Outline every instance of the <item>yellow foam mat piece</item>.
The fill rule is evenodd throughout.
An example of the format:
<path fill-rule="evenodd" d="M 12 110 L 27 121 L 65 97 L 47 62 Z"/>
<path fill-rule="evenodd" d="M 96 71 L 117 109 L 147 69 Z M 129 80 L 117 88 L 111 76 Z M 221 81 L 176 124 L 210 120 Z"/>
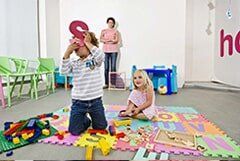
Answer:
<path fill-rule="evenodd" d="M 106 139 L 106 140 L 109 144 L 111 148 L 115 145 L 117 140 L 115 136 L 111 136 L 110 134 L 101 134 L 97 133 L 97 135 L 90 135 L 89 133 L 85 133 L 83 134 L 79 137 L 79 138 L 74 144 L 74 146 L 82 146 L 80 147 L 93 146 L 95 148 L 100 148 L 100 146 L 98 142 L 102 137 Z"/>

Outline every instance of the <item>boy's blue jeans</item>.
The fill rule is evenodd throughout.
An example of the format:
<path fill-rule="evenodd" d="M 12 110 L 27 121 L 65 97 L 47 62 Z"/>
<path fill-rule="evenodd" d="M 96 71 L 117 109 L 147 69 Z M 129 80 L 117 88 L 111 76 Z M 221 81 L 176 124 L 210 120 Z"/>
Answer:
<path fill-rule="evenodd" d="M 73 135 L 79 135 L 87 129 L 90 125 L 92 119 L 92 128 L 95 129 L 104 129 L 107 127 L 107 123 L 101 97 L 91 100 L 87 101 L 83 101 L 74 99 L 72 99 L 72 103 L 70 117 L 70 121 L 68 131 Z M 91 120 L 87 117 L 86 113 L 89 113 Z"/>

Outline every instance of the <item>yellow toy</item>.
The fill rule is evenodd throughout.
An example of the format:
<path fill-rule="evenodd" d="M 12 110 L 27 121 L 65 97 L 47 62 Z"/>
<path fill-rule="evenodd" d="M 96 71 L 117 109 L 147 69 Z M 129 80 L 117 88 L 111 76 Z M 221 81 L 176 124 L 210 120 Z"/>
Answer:
<path fill-rule="evenodd" d="M 99 144 L 103 155 L 105 156 L 109 154 L 110 150 L 110 146 L 108 142 L 103 138 L 102 137 L 99 141 Z"/>
<path fill-rule="evenodd" d="M 24 140 L 27 140 L 29 137 L 27 133 L 25 133 L 21 135 Z"/>
<path fill-rule="evenodd" d="M 69 108 L 67 107 L 66 106 L 63 110 L 63 112 L 69 112 Z"/>
<path fill-rule="evenodd" d="M 86 156 L 85 154 L 86 160 L 92 160 L 93 150 L 93 146 L 87 146 L 86 151 Z"/>
<path fill-rule="evenodd" d="M 46 129 L 43 129 L 42 132 L 43 135 L 48 136 L 50 135 L 50 130 Z"/>
<path fill-rule="evenodd" d="M 132 121 L 133 120 L 127 119 L 125 120 L 115 120 L 113 121 L 116 127 L 117 125 L 117 127 L 120 126 L 124 126 L 131 125 Z"/>
<path fill-rule="evenodd" d="M 34 133 L 29 133 L 31 134 L 28 134 L 29 139 L 30 138 L 34 136 Z"/>
<path fill-rule="evenodd" d="M 158 89 L 159 94 L 164 95 L 167 93 L 167 87 L 165 86 L 160 86 Z"/>
<path fill-rule="evenodd" d="M 20 139 L 18 137 L 14 137 L 13 140 L 14 145 L 15 144 L 19 144 L 20 143 Z"/>

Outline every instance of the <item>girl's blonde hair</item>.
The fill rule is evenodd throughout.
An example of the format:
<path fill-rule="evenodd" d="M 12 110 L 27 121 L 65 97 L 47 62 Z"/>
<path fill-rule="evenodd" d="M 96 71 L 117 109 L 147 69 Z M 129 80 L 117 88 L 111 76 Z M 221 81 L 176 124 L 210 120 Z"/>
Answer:
<path fill-rule="evenodd" d="M 146 89 L 150 86 L 151 87 L 153 87 L 152 82 L 147 74 L 144 70 L 140 69 L 138 70 L 136 70 L 133 75 L 132 79 L 134 87 L 134 89 L 135 89 L 139 88 L 135 85 L 134 81 L 134 77 L 135 73 L 139 72 L 142 76 L 143 78 L 143 82 L 144 80 L 143 84 L 144 86 L 144 90 L 148 90 Z"/>

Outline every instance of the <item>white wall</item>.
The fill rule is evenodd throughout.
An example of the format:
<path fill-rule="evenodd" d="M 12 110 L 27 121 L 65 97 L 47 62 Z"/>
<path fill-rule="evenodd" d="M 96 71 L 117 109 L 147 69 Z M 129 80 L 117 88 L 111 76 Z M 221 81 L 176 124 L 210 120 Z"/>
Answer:
<path fill-rule="evenodd" d="M 208 6 L 209 0 L 187 0 L 186 29 L 186 65 L 185 69 L 186 73 L 186 81 L 211 81 L 214 75 L 213 66 L 214 45 L 215 25 L 215 10 L 211 10 L 210 13 Z M 212 25 L 211 29 L 213 34 L 208 35 L 205 30 L 206 30 L 209 22 L 209 18 Z M 215 3 L 214 1 L 211 2 Z"/>
<path fill-rule="evenodd" d="M 235 39 L 236 35 L 240 30 L 240 1 L 238 0 L 233 0 L 231 1 L 232 15 L 232 19 L 228 19 L 226 15 L 226 12 L 229 6 L 227 1 L 216 1 L 216 33 L 215 37 L 216 41 L 215 42 L 214 65 L 215 79 L 221 82 L 232 85 L 240 87 L 240 71 L 239 73 L 240 65 L 240 53 L 237 52 L 235 48 Z M 233 39 L 233 55 L 231 56 L 228 55 L 228 44 L 227 40 L 224 44 L 225 48 L 224 49 L 225 55 L 224 57 L 220 57 L 220 30 L 224 28 L 224 34 L 225 36 L 229 34 L 232 35 Z M 239 40 L 238 43 L 240 43 Z"/>
<path fill-rule="evenodd" d="M 0 4 L 1 4 L 1 17 L 3 17 L 3 22 L 0 23 L 6 26 L 5 27 L 1 27 L 0 31 L 4 33 L 1 36 L 0 41 L 3 46 L 1 47 L 1 51 L 0 55 L 3 55 L 19 57 L 30 59 L 35 59 L 38 55 L 38 45 L 37 22 L 37 14 L 36 9 L 37 5 L 36 0 L 26 0 L 22 1 L 16 0 L 2 0 Z"/>
<path fill-rule="evenodd" d="M 45 1 L 46 17 L 46 30 L 45 28 L 46 34 L 46 50 L 44 51 L 48 52 L 46 54 L 42 52 L 41 54 L 45 55 L 47 57 L 51 58 L 55 58 L 56 62 L 59 62 L 61 58 L 60 57 L 61 53 L 60 52 L 60 11 L 59 0 L 47 0 Z"/>
<path fill-rule="evenodd" d="M 151 67 L 154 65 L 165 65 L 169 66 L 173 64 L 176 64 L 178 68 L 178 75 L 179 85 L 182 86 L 184 82 L 185 76 L 185 29 L 186 17 L 185 13 L 186 9 L 186 4 L 185 0 L 171 0 L 167 1 L 161 0 L 130 0 L 90 0 L 86 1 L 82 0 L 60 0 L 60 11 L 61 15 L 60 18 L 61 27 L 60 31 L 61 35 L 61 56 L 64 52 L 69 43 L 69 39 L 71 35 L 68 29 L 70 23 L 74 20 L 81 20 L 86 22 L 89 26 L 91 31 L 94 31 L 99 37 L 102 29 L 106 28 L 106 18 L 113 15 L 119 24 L 118 30 L 122 33 L 123 45 L 121 49 L 121 59 L 119 71 L 126 71 L 129 78 L 132 65 L 137 65 L 138 68 L 144 68 Z"/>
<path fill-rule="evenodd" d="M 1 34 L 0 39 L 0 55 L 5 55 L 7 53 L 6 42 L 6 0 L 1 0 L 0 3 L 0 23 L 1 21 L 0 26 L 0 36 Z"/>
<path fill-rule="evenodd" d="M 47 37 L 46 32 L 46 3 L 45 1 L 47 0 L 39 0 L 39 28 L 40 38 L 39 36 L 40 44 L 40 57 L 44 57 L 43 58 L 47 57 L 47 48 L 46 35 Z"/>

